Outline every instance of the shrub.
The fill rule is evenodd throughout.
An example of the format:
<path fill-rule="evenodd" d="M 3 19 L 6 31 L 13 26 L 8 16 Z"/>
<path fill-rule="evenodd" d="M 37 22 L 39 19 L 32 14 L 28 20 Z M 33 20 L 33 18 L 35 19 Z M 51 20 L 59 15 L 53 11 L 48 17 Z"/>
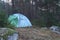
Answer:
<path fill-rule="evenodd" d="M 0 11 L 0 27 L 3 27 L 10 28 L 14 29 L 15 27 L 8 22 L 8 14 L 4 11 Z"/>

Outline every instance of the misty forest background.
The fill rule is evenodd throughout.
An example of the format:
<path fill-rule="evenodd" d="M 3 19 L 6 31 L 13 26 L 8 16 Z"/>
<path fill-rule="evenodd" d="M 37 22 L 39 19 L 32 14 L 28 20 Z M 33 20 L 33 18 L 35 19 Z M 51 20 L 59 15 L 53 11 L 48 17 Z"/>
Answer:
<path fill-rule="evenodd" d="M 0 0 L 0 25 L 1 27 L 6 25 L 7 23 L 6 24 L 7 20 L 7 17 L 8 19 L 9 15 L 19 12 L 19 13 L 23 14 L 29 18 L 33 25 L 35 25 L 41 27 L 49 27 L 53 25 L 60 26 L 60 0 L 12 0 L 12 5 L 8 5 L 10 4 L 4 2 Z"/>

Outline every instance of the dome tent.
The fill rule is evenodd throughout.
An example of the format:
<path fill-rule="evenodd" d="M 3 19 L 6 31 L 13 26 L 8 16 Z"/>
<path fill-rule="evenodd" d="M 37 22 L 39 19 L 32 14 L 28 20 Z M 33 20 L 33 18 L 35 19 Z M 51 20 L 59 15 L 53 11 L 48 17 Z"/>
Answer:
<path fill-rule="evenodd" d="M 16 27 L 31 27 L 32 25 L 28 18 L 22 14 L 18 13 L 15 14 L 11 15 L 10 15 L 8 19 L 8 20 L 10 23 L 11 24 L 15 26 Z"/>

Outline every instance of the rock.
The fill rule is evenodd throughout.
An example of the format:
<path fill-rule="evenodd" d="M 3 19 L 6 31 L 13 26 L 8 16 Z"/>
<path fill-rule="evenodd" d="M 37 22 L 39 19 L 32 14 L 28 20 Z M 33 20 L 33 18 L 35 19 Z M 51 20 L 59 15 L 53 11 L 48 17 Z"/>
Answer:
<path fill-rule="evenodd" d="M 56 33 L 60 34 L 60 27 L 56 26 L 52 26 L 51 25 L 50 30 Z"/>
<path fill-rule="evenodd" d="M 8 38 L 6 39 L 11 40 L 18 40 L 18 33 L 14 33 L 13 35 L 8 36 Z"/>
<path fill-rule="evenodd" d="M 8 32 L 7 28 L 0 28 L 0 36 L 2 36 Z"/>
<path fill-rule="evenodd" d="M 0 40 L 4 40 L 3 36 L 4 38 L 6 34 L 7 36 L 7 38 L 5 39 L 12 40 L 17 40 L 18 38 L 18 34 L 15 30 L 8 28 L 0 28 Z"/>

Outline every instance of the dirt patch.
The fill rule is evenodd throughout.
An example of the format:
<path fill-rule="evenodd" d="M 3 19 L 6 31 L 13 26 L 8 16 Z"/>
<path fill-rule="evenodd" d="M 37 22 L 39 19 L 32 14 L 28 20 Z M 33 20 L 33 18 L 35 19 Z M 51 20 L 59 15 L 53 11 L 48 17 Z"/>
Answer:
<path fill-rule="evenodd" d="M 60 40 L 60 35 L 52 32 L 50 30 L 46 29 L 34 28 L 19 28 L 15 29 L 19 32 L 19 39 L 17 40 Z"/>

